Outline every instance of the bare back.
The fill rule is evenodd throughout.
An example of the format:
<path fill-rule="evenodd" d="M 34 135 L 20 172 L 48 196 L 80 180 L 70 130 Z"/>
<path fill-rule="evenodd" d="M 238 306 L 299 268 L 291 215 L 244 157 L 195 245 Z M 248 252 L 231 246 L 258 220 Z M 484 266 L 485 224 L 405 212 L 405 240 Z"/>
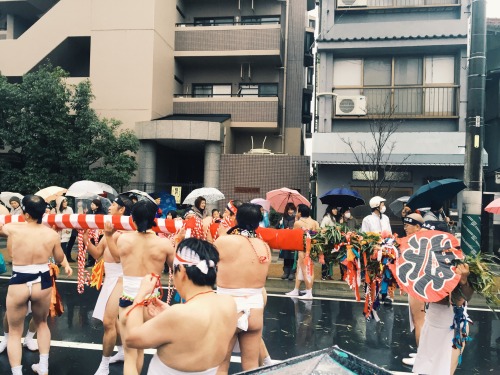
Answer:
<path fill-rule="evenodd" d="M 294 225 L 294 229 L 299 228 L 304 230 L 308 230 L 317 231 L 320 229 L 319 223 L 315 220 L 310 217 L 308 217 L 302 218 L 302 217 L 295 221 Z"/>
<path fill-rule="evenodd" d="M 171 327 L 168 342 L 158 346 L 158 355 L 164 364 L 181 371 L 192 372 L 205 370 L 219 365 L 225 358 L 230 341 L 234 334 L 237 321 L 236 304 L 231 296 L 214 294 L 198 296 L 187 303 L 168 308 L 159 318 L 158 325 L 165 321 Z M 161 325 L 157 327 L 160 332 L 165 332 L 165 326 Z"/>
<path fill-rule="evenodd" d="M 270 250 L 268 245 L 263 241 L 257 238 L 249 238 L 239 235 L 226 235 L 218 238 L 214 244 L 219 253 L 220 259 L 218 264 L 217 281 L 218 286 L 224 288 L 260 288 L 265 286 L 266 279 L 270 263 Z M 266 257 L 266 261 L 260 264 L 259 257 Z"/>
<path fill-rule="evenodd" d="M 153 232 L 142 233 L 134 232 L 125 232 L 118 237 L 117 244 L 123 269 L 124 276 L 131 276 L 142 277 L 147 274 L 152 273 L 161 274 L 166 260 L 171 267 L 173 261 L 173 257 L 175 252 L 170 240 L 156 236 Z"/>
<path fill-rule="evenodd" d="M 23 266 L 21 265 L 43 264 L 48 262 L 49 257 L 53 256 L 56 262 L 61 263 L 65 257 L 60 244 L 60 238 L 57 232 L 52 229 L 41 224 L 31 223 L 11 223 L 5 225 L 3 228 L 4 233 L 8 235 L 7 245 L 11 256 L 13 265 Z"/>

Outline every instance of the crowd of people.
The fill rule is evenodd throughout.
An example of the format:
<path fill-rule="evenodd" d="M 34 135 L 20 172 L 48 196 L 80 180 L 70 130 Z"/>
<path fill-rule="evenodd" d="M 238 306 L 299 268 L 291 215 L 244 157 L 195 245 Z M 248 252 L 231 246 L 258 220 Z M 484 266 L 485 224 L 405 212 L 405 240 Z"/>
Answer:
<path fill-rule="evenodd" d="M 208 212 L 206 198 L 200 197 L 180 217 L 177 211 L 159 212 L 157 197 L 120 194 L 106 212 L 111 215 L 131 215 L 137 231 L 117 231 L 107 222 L 98 241 L 87 233 L 82 237 L 90 259 L 103 259 L 105 275 L 93 316 L 104 324 L 102 359 L 94 375 L 108 375 L 110 364 L 124 360 L 124 374 L 138 374 L 142 371 L 145 348 L 158 348 L 148 368 L 148 374 L 188 373 L 193 374 L 227 374 L 232 351 L 241 351 L 241 365 L 244 372 L 272 362 L 262 337 L 266 299 L 265 285 L 271 259 L 271 248 L 257 233 L 257 227 L 270 227 L 269 212 L 260 205 L 233 200 L 228 202 L 222 215 L 216 208 Z M 50 334 L 47 324 L 51 286 L 47 261 L 51 257 L 70 275 L 72 229 L 57 232 L 40 224 L 43 216 L 52 210 L 40 196 L 28 195 L 21 199 L 11 199 L 12 214 L 24 214 L 25 223 L 13 223 L 0 226 L 0 235 L 6 236 L 9 254 L 12 258 L 13 272 L 7 295 L 7 311 L 4 320 L 4 339 L 0 345 L 1 352 L 6 346 L 13 375 L 21 374 L 21 339 L 29 302 L 32 318 L 24 343 L 30 350 L 40 350 L 40 361 L 31 367 L 36 374 L 48 374 Z M 431 374 L 453 373 L 460 353 L 451 347 L 449 320 L 453 318 L 453 311 L 447 301 L 430 304 L 425 315 L 423 303 L 409 298 L 410 313 L 414 327 L 418 351 L 403 361 L 413 366 L 416 373 Z M 354 229 L 358 226 L 348 207 L 328 206 L 320 224 L 312 218 L 310 209 L 307 205 L 288 203 L 276 227 L 312 231 L 338 224 Z M 283 278 L 296 282 L 288 297 L 312 300 L 314 273 L 302 247 L 294 251 L 284 250 L 279 253 L 283 261 Z M 436 202 L 425 217 L 405 206 L 402 211 L 405 232 L 408 236 L 422 229 L 438 227 L 449 220 L 442 212 L 442 204 Z M 178 220 L 194 218 L 202 223 L 203 235 L 193 239 L 183 228 L 173 235 L 157 235 L 152 229 L 159 215 Z M 392 233 L 383 197 L 372 197 L 369 203 L 372 213 L 362 220 L 361 230 L 365 232 Z M 183 303 L 172 305 L 161 300 L 160 276 L 166 265 L 172 274 L 174 285 Z M 467 280 L 468 270 L 465 264 L 456 269 L 460 276 L 461 303 L 470 298 L 472 291 Z M 62 197 L 56 207 L 56 213 L 73 213 L 66 198 Z M 103 213 L 101 201 L 97 199 L 91 202 L 89 213 Z M 326 265 L 322 269 L 322 280 L 332 279 L 332 270 Z M 76 211 L 83 212 L 83 207 L 77 204 Z M 38 345 L 33 344 L 36 331 Z M 112 355 L 115 344 L 119 351 Z M 299 290 L 303 280 L 306 288 Z"/>

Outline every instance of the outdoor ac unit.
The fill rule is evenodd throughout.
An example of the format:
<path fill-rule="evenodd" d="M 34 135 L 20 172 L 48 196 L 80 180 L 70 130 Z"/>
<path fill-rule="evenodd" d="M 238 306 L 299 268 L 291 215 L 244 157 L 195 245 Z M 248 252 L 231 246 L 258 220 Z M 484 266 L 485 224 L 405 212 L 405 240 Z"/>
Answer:
<path fill-rule="evenodd" d="M 337 6 L 338 8 L 342 8 L 361 7 L 366 7 L 367 5 L 367 1 L 369 0 L 337 0 Z"/>
<path fill-rule="evenodd" d="M 337 96 L 335 103 L 335 116 L 366 116 L 366 96 Z"/>

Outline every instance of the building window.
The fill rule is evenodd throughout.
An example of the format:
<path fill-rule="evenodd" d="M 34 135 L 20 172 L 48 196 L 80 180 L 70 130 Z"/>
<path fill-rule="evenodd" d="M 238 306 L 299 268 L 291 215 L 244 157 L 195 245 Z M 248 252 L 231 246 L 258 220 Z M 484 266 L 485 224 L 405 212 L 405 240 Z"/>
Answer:
<path fill-rule="evenodd" d="M 306 84 L 309 85 L 313 85 L 314 83 L 314 69 L 311 67 L 307 67 L 306 76 Z"/>
<path fill-rule="evenodd" d="M 378 180 L 378 171 L 352 171 L 352 180 L 357 181 L 374 181 Z"/>
<path fill-rule="evenodd" d="M 244 25 L 252 25 L 273 24 L 280 24 L 280 16 L 245 16 L 241 17 L 241 24 Z"/>
<path fill-rule="evenodd" d="M 277 97 L 278 93 L 278 84 L 274 83 L 264 84 L 240 84 L 238 92 L 239 96 L 245 96 L 266 97 Z"/>
<path fill-rule="evenodd" d="M 231 84 L 193 84 L 192 89 L 193 97 L 231 97 Z"/>
<path fill-rule="evenodd" d="M 422 116 L 435 117 L 443 117 L 456 116 L 457 106 L 458 87 L 455 77 L 455 56 L 398 56 L 357 59 L 334 59 L 333 85 L 335 93 L 341 96 L 356 95 L 366 95 L 367 109 L 369 115 L 392 115 L 402 117 Z"/>
<path fill-rule="evenodd" d="M 308 22 L 308 26 L 313 29 L 315 29 L 316 25 L 316 20 L 312 19 L 309 19 Z"/>
<path fill-rule="evenodd" d="M 194 21 L 194 26 L 214 26 L 233 25 L 234 23 L 234 18 L 232 17 L 211 17 L 209 18 L 195 18 Z"/>
<path fill-rule="evenodd" d="M 405 182 L 412 182 L 412 173 L 409 171 L 399 171 L 391 172 L 388 171 L 384 172 L 385 179 L 386 181 Z"/>

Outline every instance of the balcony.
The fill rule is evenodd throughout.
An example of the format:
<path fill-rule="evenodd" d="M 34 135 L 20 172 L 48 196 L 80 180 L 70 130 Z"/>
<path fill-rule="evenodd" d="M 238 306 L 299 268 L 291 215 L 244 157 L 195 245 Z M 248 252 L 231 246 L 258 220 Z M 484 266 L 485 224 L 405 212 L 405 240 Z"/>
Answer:
<path fill-rule="evenodd" d="M 346 119 L 353 118 L 357 119 L 364 118 L 368 119 L 375 118 L 391 118 L 396 119 L 419 118 L 458 118 L 459 98 L 459 86 L 454 85 L 450 86 L 441 86 L 437 87 L 421 86 L 391 87 L 368 87 L 351 89 L 341 88 L 334 91 L 339 97 L 344 96 L 361 95 L 366 97 L 367 114 L 363 117 L 355 116 L 341 116 L 334 114 L 333 118 L 339 118 Z M 333 108 L 332 113 L 336 113 Z"/>
<path fill-rule="evenodd" d="M 187 95 L 175 95 L 173 102 L 173 112 L 176 114 L 227 114 L 231 115 L 231 127 L 246 128 L 278 128 L 278 109 L 279 101 L 277 97 L 254 97 L 228 96 L 194 97 Z"/>
<path fill-rule="evenodd" d="M 182 58 L 211 57 L 246 56 L 251 55 L 255 57 L 261 57 L 265 59 L 270 59 L 274 63 L 280 64 L 281 60 L 282 40 L 280 24 L 275 24 L 243 25 L 239 23 L 232 23 L 234 24 L 219 26 L 204 26 L 188 24 L 179 24 L 175 31 L 175 58 Z"/>
<path fill-rule="evenodd" d="M 357 11 L 370 10 L 399 9 L 403 10 L 411 8 L 412 11 L 419 10 L 425 11 L 426 10 L 431 10 L 436 7 L 440 10 L 448 10 L 460 8 L 461 4 L 461 0 L 337 0 L 336 9 L 340 11 Z"/>

